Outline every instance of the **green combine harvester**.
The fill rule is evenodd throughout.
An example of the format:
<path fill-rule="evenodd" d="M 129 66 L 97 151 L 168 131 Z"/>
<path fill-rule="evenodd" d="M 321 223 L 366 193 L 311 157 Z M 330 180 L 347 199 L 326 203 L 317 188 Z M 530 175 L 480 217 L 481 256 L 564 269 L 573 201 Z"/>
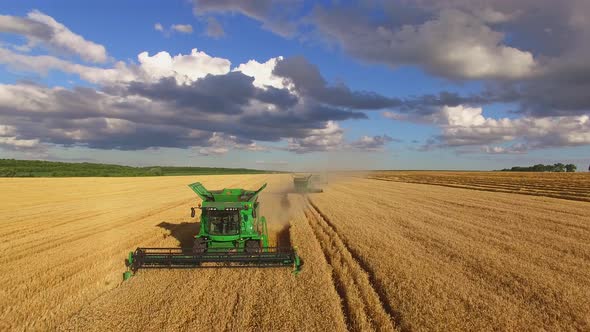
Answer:
<path fill-rule="evenodd" d="M 317 177 L 311 174 L 303 175 L 302 173 L 297 175 L 293 175 L 293 181 L 295 192 L 300 193 L 323 193 L 323 189 L 314 187 Z"/>
<path fill-rule="evenodd" d="M 138 248 L 129 254 L 126 260 L 127 271 L 122 275 L 125 281 L 141 268 L 191 268 L 214 267 L 269 267 L 292 266 L 294 274 L 298 274 L 301 266 L 300 258 L 293 247 L 270 247 L 268 241 L 268 231 L 265 217 L 259 215 L 259 209 L 258 194 L 265 188 L 266 184 L 256 191 L 240 189 L 226 189 L 209 191 L 200 183 L 193 183 L 188 186 L 202 199 L 202 203 L 197 208 L 201 210 L 199 233 L 194 236 L 194 244 L 192 248 Z M 196 208 L 192 207 L 191 212 L 191 218 L 196 216 Z"/>

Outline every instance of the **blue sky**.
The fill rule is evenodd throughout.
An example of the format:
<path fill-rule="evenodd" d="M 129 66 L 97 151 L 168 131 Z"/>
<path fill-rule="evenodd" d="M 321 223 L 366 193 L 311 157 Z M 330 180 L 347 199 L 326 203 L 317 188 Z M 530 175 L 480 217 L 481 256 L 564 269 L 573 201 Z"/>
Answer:
<path fill-rule="evenodd" d="M 570 162 L 585 170 L 590 160 L 590 98 L 585 96 L 586 80 L 572 80 L 554 87 L 574 65 L 579 74 L 590 72 L 585 60 L 590 52 L 579 44 L 589 35 L 590 27 L 584 22 L 573 25 L 575 13 L 588 9 L 583 2 L 574 1 L 558 14 L 549 2 L 541 5 L 549 17 L 542 22 L 523 16 L 534 1 L 500 2 L 481 7 L 464 0 L 451 5 L 423 2 L 378 2 L 362 5 L 347 2 L 261 1 L 254 3 L 226 0 L 222 1 L 158 1 L 128 2 L 18 1 L 3 4 L 0 13 L 0 97 L 0 153 L 0 157 L 80 161 L 85 160 L 134 165 L 152 164 L 293 169 L 331 168 L 346 169 L 491 169 L 538 163 Z M 269 69 L 263 73 L 249 68 L 231 72 L 253 60 Z M 176 64 L 171 64 L 154 55 L 164 51 Z M 222 36 L 206 32 L 214 24 L 224 32 Z M 172 25 L 190 25 L 190 31 L 173 30 Z M 137 58 L 141 52 L 149 52 L 145 61 Z M 552 35 L 569 35 L 565 42 Z M 539 40 L 520 45 L 519 40 Z M 205 53 L 191 54 L 192 48 Z"/>

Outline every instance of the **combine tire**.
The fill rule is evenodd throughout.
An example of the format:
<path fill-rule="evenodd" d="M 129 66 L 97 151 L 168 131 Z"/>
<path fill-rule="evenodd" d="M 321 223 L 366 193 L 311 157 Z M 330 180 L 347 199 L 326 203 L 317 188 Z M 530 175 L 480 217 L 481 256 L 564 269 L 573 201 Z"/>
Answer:
<path fill-rule="evenodd" d="M 244 249 L 246 253 L 259 253 L 261 250 L 260 245 L 260 241 L 250 240 L 248 241 L 246 241 L 245 245 L 245 249 Z"/>
<path fill-rule="evenodd" d="M 198 239 L 195 239 L 193 247 L 193 253 L 196 254 L 203 254 L 207 249 L 207 242 L 205 239 L 201 238 L 196 238 Z"/>

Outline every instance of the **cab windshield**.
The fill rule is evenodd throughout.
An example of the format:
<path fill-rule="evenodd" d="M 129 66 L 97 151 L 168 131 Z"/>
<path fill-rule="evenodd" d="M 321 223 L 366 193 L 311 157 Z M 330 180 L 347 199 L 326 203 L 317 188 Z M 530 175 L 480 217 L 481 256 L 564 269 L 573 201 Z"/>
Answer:
<path fill-rule="evenodd" d="M 240 222 L 239 211 L 210 210 L 208 211 L 209 229 L 209 233 L 213 235 L 234 235 L 239 233 L 240 227 Z"/>

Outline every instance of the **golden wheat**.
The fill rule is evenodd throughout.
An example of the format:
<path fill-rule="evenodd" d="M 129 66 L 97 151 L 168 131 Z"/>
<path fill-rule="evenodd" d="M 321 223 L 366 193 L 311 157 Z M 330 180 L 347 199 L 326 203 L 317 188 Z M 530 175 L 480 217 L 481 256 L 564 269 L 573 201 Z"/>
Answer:
<path fill-rule="evenodd" d="M 311 200 L 333 225 L 336 232 L 354 255 L 365 264 L 373 279 L 377 289 L 384 291 L 399 328 L 415 330 L 537 330 L 590 329 L 590 204 L 548 198 L 372 180 L 355 179 L 331 185 L 322 195 L 313 195 Z"/>
<path fill-rule="evenodd" d="M 380 180 L 428 184 L 488 191 L 524 194 L 590 202 L 590 173 L 549 173 L 527 172 L 476 172 L 398 171 L 381 171 L 369 173 L 367 177 Z"/>
<path fill-rule="evenodd" d="M 289 228 L 289 241 L 302 244 L 298 247 L 299 254 L 305 258 L 305 273 L 295 277 L 289 269 L 210 269 L 188 270 L 158 270 L 142 271 L 135 277 L 103 295 L 84 307 L 61 326 L 61 330 L 99 331 L 128 329 L 152 331 L 193 331 L 197 329 L 208 329 L 229 331 L 242 330 L 271 330 L 282 331 L 305 330 L 320 330 L 328 326 L 341 330 L 345 329 L 343 314 L 325 262 L 318 253 L 318 244 L 310 235 L 311 231 L 304 218 L 300 198 L 296 195 L 288 195 L 288 208 L 283 205 L 283 215 L 275 211 L 265 216 L 280 220 L 287 220 L 286 224 L 277 224 L 269 219 L 269 229 Z M 270 179 L 268 192 L 260 196 L 263 215 L 272 209 L 279 210 L 278 204 L 283 204 L 290 178 L 283 176 Z"/>
<path fill-rule="evenodd" d="M 189 331 L 206 328 L 216 330 L 338 330 L 537 330 L 590 329 L 590 203 L 549 198 L 417 184 L 346 177 L 331 180 L 324 193 L 305 196 L 290 192 L 292 187 L 289 175 L 240 175 L 228 176 L 144 178 L 32 179 L 4 179 L 0 181 L 0 311 L 0 330 L 104 330 Z M 260 197 L 263 215 L 268 219 L 271 244 L 296 245 L 304 263 L 302 274 L 294 277 L 289 269 L 214 269 L 141 271 L 129 281 L 121 282 L 125 254 L 138 246 L 178 246 L 190 244 L 198 225 L 188 218 L 188 209 L 199 201 L 185 184 L 200 180 L 208 187 L 256 187 L 266 181 L 270 184 Z M 536 182 L 530 178 L 507 180 L 474 179 L 468 172 L 465 179 L 452 179 L 480 189 L 490 185 L 509 189 L 525 185 L 550 194 L 549 189 L 563 193 L 567 189 L 564 183 Z M 569 191 L 579 196 L 584 191 L 573 185 Z M 430 172 L 428 180 L 439 179 L 436 172 Z"/>

